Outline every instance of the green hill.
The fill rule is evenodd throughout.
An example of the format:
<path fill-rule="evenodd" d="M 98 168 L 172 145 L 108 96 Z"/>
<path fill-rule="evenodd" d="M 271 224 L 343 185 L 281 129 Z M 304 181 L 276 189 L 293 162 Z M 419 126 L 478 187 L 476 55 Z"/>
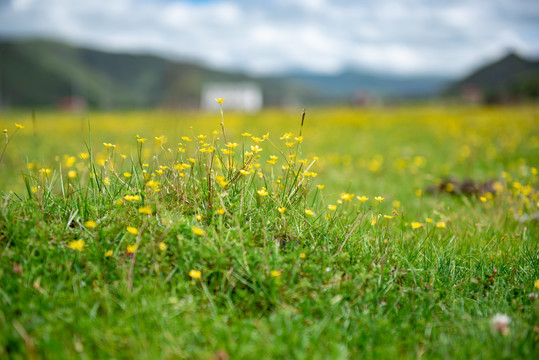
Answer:
<path fill-rule="evenodd" d="M 61 98 L 72 96 L 79 96 L 85 98 L 91 106 L 104 108 L 147 107 L 164 106 L 198 106 L 202 83 L 206 81 L 245 81 L 249 78 L 240 74 L 230 74 L 209 70 L 193 64 L 179 63 L 148 55 L 138 55 L 116 54 L 74 47 L 54 42 L 35 40 L 7 42 L 0 43 L 0 68 L 2 99 L 3 103 L 14 106 L 52 106 Z"/>
<path fill-rule="evenodd" d="M 536 99 L 539 95 L 539 61 L 534 61 L 525 59 L 514 53 L 510 53 L 501 59 L 478 69 L 463 79 L 455 83 L 448 88 L 445 93 L 448 95 L 457 95 L 462 94 L 471 89 L 475 92 L 478 92 L 483 101 L 489 103 L 509 102 L 530 99 Z"/>
<path fill-rule="evenodd" d="M 330 104 L 350 102 L 361 90 L 379 97 L 427 97 L 436 94 L 443 85 L 447 83 L 447 79 L 442 77 L 401 77 L 390 75 L 372 74 L 368 72 L 349 71 L 334 75 L 325 75 L 295 72 L 283 76 L 263 77 L 251 77 L 246 74 L 217 71 L 196 64 L 173 61 L 150 55 L 108 53 L 44 40 L 0 40 L 0 106 L 27 107 L 53 107 L 62 99 L 73 97 L 84 98 L 91 107 L 103 109 L 115 109 L 165 107 L 199 108 L 202 85 L 208 82 L 255 82 L 262 88 L 265 106 Z"/>

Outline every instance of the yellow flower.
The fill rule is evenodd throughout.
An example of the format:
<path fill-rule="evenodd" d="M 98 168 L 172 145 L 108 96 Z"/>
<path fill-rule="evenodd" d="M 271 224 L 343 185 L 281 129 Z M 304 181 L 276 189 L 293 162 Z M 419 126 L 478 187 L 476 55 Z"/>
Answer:
<path fill-rule="evenodd" d="M 317 188 L 320 190 L 321 190 L 326 186 L 322 184 L 318 185 L 317 184 Z"/>
<path fill-rule="evenodd" d="M 222 104 L 225 100 L 225 98 L 216 98 L 215 101 L 216 101 L 220 104 Z"/>
<path fill-rule="evenodd" d="M 392 219 L 394 217 L 389 215 L 384 215 L 384 218 L 388 219 Z"/>
<path fill-rule="evenodd" d="M 105 252 L 105 257 L 111 257 L 113 255 L 113 251 L 111 250 L 109 250 Z"/>
<path fill-rule="evenodd" d="M 334 205 L 331 204 L 326 207 L 331 211 L 334 211 L 338 208 L 336 207 L 338 206 Z"/>
<path fill-rule="evenodd" d="M 16 123 L 15 122 L 15 126 L 20 129 L 23 129 L 25 127 L 23 125 Z"/>
<path fill-rule="evenodd" d="M 272 270 L 270 273 L 271 277 L 277 277 L 281 276 L 282 272 L 279 270 Z"/>
<path fill-rule="evenodd" d="M 161 145 L 165 144 L 167 139 L 166 138 L 163 134 L 162 136 L 156 137 L 153 138 L 156 140 L 156 145 Z"/>
<path fill-rule="evenodd" d="M 422 191 L 421 189 L 417 189 L 415 192 L 415 194 L 417 197 L 421 197 L 422 195 Z"/>
<path fill-rule="evenodd" d="M 285 212 L 286 208 L 284 207 L 278 207 L 279 214 L 280 212 L 281 214 Z"/>
<path fill-rule="evenodd" d="M 250 147 L 253 152 L 253 153 L 257 154 L 257 153 L 262 151 L 262 147 L 261 149 L 258 145 L 251 145 Z"/>
<path fill-rule="evenodd" d="M 427 223 L 432 223 L 433 222 L 432 218 L 427 217 L 426 220 Z"/>
<path fill-rule="evenodd" d="M 142 207 L 138 209 L 139 213 L 150 215 L 152 214 L 152 210 L 150 206 L 144 206 L 146 207 Z"/>
<path fill-rule="evenodd" d="M 110 148 L 114 149 L 116 146 L 116 145 L 109 143 L 103 143 L 103 145 L 108 149 L 112 149 Z"/>
<path fill-rule="evenodd" d="M 195 216 L 195 217 L 197 221 L 201 221 L 202 220 L 202 216 L 198 214 Z"/>
<path fill-rule="evenodd" d="M 369 198 L 365 196 L 357 196 L 357 199 L 362 203 L 367 202 L 365 201 L 369 200 Z"/>
<path fill-rule="evenodd" d="M 539 290 L 539 279 L 535 279 L 537 280 L 534 280 L 534 284 L 535 288 Z"/>
<path fill-rule="evenodd" d="M 412 222 L 411 225 L 413 229 L 417 229 L 422 227 L 423 225 L 421 223 L 417 222 Z"/>
<path fill-rule="evenodd" d="M 251 133 L 245 132 L 240 135 L 246 137 L 250 137 L 253 135 Z"/>
<path fill-rule="evenodd" d="M 305 259 L 306 258 L 306 254 L 302 252 L 301 254 L 300 252 L 300 257 L 301 259 Z"/>
<path fill-rule="evenodd" d="M 133 175 L 132 174 L 128 172 L 125 172 L 123 173 L 124 177 L 129 178 Z"/>
<path fill-rule="evenodd" d="M 312 210 L 308 209 L 305 209 L 305 213 L 310 216 L 314 216 L 315 214 Z"/>
<path fill-rule="evenodd" d="M 263 187 L 263 188 L 257 191 L 257 193 L 261 196 L 267 196 L 268 194 L 268 192 L 267 192 L 265 187 Z"/>
<path fill-rule="evenodd" d="M 167 247 L 165 243 L 164 242 L 160 242 L 159 244 L 159 248 L 161 251 L 165 251 Z"/>
<path fill-rule="evenodd" d="M 437 222 L 436 225 L 437 228 L 444 228 L 446 227 L 446 223 L 441 221 L 439 222 Z"/>
<path fill-rule="evenodd" d="M 90 221 L 86 221 L 84 225 L 85 225 L 86 228 L 92 228 L 96 227 L 96 222 L 92 220 L 88 220 Z"/>
<path fill-rule="evenodd" d="M 200 278 L 202 274 L 200 270 L 190 270 L 189 275 L 190 277 L 194 279 L 198 279 Z"/>
<path fill-rule="evenodd" d="M 377 217 L 374 217 L 371 221 L 371 226 L 374 226 L 377 222 Z"/>
<path fill-rule="evenodd" d="M 68 245 L 68 247 L 74 250 L 78 251 L 82 251 L 85 244 L 85 241 L 81 239 L 77 240 L 75 240 L 70 242 Z"/>
<path fill-rule="evenodd" d="M 131 234 L 136 235 L 138 234 L 138 229 L 134 227 L 128 226 L 127 228 L 126 226 L 126 230 Z"/>
<path fill-rule="evenodd" d="M 89 153 L 81 153 L 83 152 L 79 153 L 79 157 L 84 160 L 88 159 L 89 157 Z"/>
<path fill-rule="evenodd" d="M 374 198 L 376 199 L 375 200 L 379 202 L 379 203 L 384 200 L 384 197 L 378 196 Z"/>
<path fill-rule="evenodd" d="M 192 225 L 191 229 L 193 233 L 197 236 L 205 236 L 206 234 L 206 233 L 203 229 L 193 226 Z"/>
<path fill-rule="evenodd" d="M 68 177 L 72 179 L 77 177 L 77 172 L 73 170 L 69 170 L 71 171 L 68 171 Z"/>
<path fill-rule="evenodd" d="M 487 198 L 485 196 L 481 196 L 480 199 L 481 202 L 487 202 Z"/>
<path fill-rule="evenodd" d="M 355 194 L 345 193 L 341 193 L 340 198 L 345 201 L 351 201 L 354 195 Z"/>
<path fill-rule="evenodd" d="M 132 254 L 136 252 L 138 248 L 138 245 L 136 244 L 132 244 L 134 245 L 128 245 L 126 248 L 126 249 L 129 254 Z"/>
<path fill-rule="evenodd" d="M 76 157 L 72 156 L 65 158 L 65 163 L 67 167 L 71 167 L 75 164 L 76 160 Z"/>
<path fill-rule="evenodd" d="M 226 213 L 226 210 L 222 208 L 221 208 L 215 211 L 218 213 L 216 214 L 223 215 Z"/>

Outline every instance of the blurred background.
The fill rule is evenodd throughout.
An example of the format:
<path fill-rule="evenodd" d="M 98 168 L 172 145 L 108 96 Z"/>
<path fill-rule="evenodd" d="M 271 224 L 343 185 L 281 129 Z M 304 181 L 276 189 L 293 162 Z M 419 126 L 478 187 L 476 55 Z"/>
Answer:
<path fill-rule="evenodd" d="M 437 99 L 475 104 L 537 102 L 539 91 L 539 2 L 535 0 L 480 0 L 430 1 L 408 0 L 395 1 L 375 0 L 237 0 L 0 0 L 0 108 L 48 108 L 79 112 L 89 109 L 112 110 L 155 108 L 201 110 L 215 110 L 214 97 L 227 97 L 226 108 L 253 113 L 264 107 L 343 104 L 365 106 Z"/>

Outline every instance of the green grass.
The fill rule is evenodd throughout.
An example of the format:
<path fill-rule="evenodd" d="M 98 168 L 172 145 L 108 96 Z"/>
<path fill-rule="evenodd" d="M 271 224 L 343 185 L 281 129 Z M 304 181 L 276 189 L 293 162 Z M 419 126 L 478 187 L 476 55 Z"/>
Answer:
<path fill-rule="evenodd" d="M 539 293 L 539 239 L 537 220 L 529 220 L 539 211 L 538 194 L 539 125 L 533 108 L 461 108 L 420 107 L 386 110 L 312 109 L 307 115 L 304 127 L 300 130 L 301 115 L 269 110 L 256 116 L 225 113 L 226 140 L 239 144 L 228 156 L 217 115 L 191 114 L 192 121 L 165 114 L 90 114 L 91 131 L 61 114 L 38 114 L 39 123 L 32 128 L 24 113 L 3 113 L 1 126 L 13 135 L 12 122 L 25 124 L 8 145 L 1 165 L 3 194 L 0 199 L 0 358 L 58 358 L 337 359 L 356 358 L 529 359 L 539 356 L 539 301 L 529 294 Z M 497 190 L 491 194 L 456 195 L 426 193 L 426 188 L 445 178 L 498 181 Z M 491 329 L 491 318 L 499 312 L 512 318 L 506 335 Z M 245 131 L 261 138 L 269 130 L 268 138 L 257 143 Z M 154 117 L 162 120 L 148 125 L 138 119 Z M 167 143 L 153 139 L 164 133 L 169 137 Z M 200 132 L 208 136 L 200 144 L 196 138 Z M 305 138 L 301 144 L 294 140 L 301 132 Z M 117 148 L 102 146 L 102 142 L 118 144 Z M 255 144 L 264 150 L 257 154 L 251 148 Z M 54 125 L 59 131 L 39 132 Z M 78 239 L 85 241 L 82 249 L 77 250 Z M 363 203 L 357 199 L 362 195 L 370 198 Z M 79 152 L 92 154 L 80 160 Z M 216 151 L 200 152 L 213 146 Z"/>

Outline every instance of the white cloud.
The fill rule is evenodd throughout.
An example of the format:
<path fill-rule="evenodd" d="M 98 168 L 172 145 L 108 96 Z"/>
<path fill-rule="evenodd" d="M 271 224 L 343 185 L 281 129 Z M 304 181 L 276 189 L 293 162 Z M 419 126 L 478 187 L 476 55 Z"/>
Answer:
<path fill-rule="evenodd" d="M 276 0 L 272 1 L 242 0 L 219 0 L 200 2 L 163 0 L 159 1 L 143 0 L 52 0 L 48 1 L 26 0 L 13 0 L 7 5 L 0 3 L 0 36 L 50 36 L 111 50 L 128 51 L 150 51 L 180 58 L 194 59 L 216 67 L 258 73 L 271 73 L 300 68 L 320 72 L 335 72 L 352 67 L 399 73 L 433 73 L 462 74 L 483 61 L 492 59 L 511 49 L 539 56 L 539 2 L 523 0 L 479 0 L 433 1 L 407 0 L 396 1 L 378 0 Z"/>

